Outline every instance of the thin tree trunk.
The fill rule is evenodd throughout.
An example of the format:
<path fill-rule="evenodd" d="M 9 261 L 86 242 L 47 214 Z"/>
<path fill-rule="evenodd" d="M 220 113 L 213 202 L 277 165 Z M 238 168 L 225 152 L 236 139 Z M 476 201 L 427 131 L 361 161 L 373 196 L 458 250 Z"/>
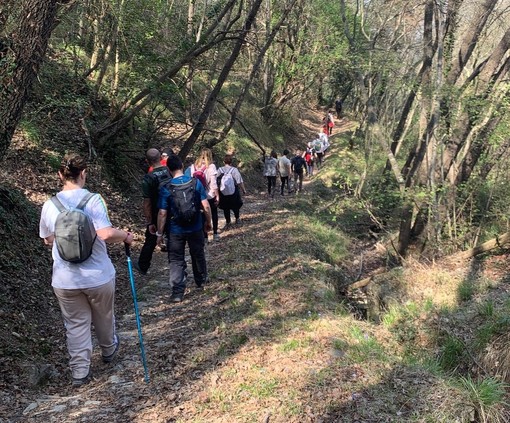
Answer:
<path fill-rule="evenodd" d="M 253 3 L 249 13 L 237 40 L 235 43 L 230 56 L 226 62 L 219 76 L 215 86 L 209 95 L 201 114 L 191 134 L 182 147 L 178 155 L 183 159 L 186 158 L 202 131 L 213 109 L 216 102 L 216 99 L 232 68 L 245 42 L 247 35 L 251 29 L 256 16 L 263 0 L 255 0 Z"/>
<path fill-rule="evenodd" d="M 215 22 L 213 22 L 199 44 L 196 45 L 183 57 L 169 69 L 163 73 L 152 83 L 122 105 L 117 112 L 106 121 L 96 127 L 93 135 L 100 145 L 105 143 L 116 135 L 122 130 L 127 127 L 132 120 L 152 99 L 153 95 L 157 92 L 159 84 L 173 77 L 186 65 L 192 62 L 193 60 L 223 41 L 227 38 L 228 33 L 224 32 L 213 37 L 213 33 L 225 15 L 230 11 L 237 0 L 230 0 L 225 5 Z"/>
<path fill-rule="evenodd" d="M 233 109 L 229 111 L 231 117 L 229 121 L 222 130 L 220 135 L 207 144 L 211 147 L 223 141 L 226 137 L 236 121 L 237 115 L 256 75 L 257 75 L 263 60 L 267 51 L 271 45 L 276 35 L 287 18 L 292 9 L 298 0 L 294 0 L 289 2 L 285 10 L 282 11 L 280 19 L 274 26 L 267 36 L 265 43 L 260 50 L 257 58 L 252 67 L 251 72 L 237 99 L 236 103 Z"/>
<path fill-rule="evenodd" d="M 28 97 L 29 91 L 36 77 L 45 54 L 51 32 L 55 28 L 58 5 L 62 2 L 55 0 L 27 0 L 22 3 L 21 18 L 11 37 L 12 42 L 8 51 L 0 53 L 0 107 L 0 159 L 2 159 L 10 145 L 15 129 L 21 118 L 23 109 Z"/>

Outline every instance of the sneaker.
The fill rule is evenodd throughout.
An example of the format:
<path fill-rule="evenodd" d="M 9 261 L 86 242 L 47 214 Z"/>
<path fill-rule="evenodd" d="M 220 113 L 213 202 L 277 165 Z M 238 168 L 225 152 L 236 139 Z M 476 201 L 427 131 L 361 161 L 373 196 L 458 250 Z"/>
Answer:
<path fill-rule="evenodd" d="M 120 339 L 118 335 L 116 335 L 117 341 L 115 348 L 112 354 L 111 354 L 107 356 L 102 355 L 102 361 L 105 363 L 110 363 L 113 361 L 117 354 L 120 346 Z"/>
<path fill-rule="evenodd" d="M 227 223 L 226 223 L 224 227 L 223 226 L 222 230 L 225 231 L 231 228 L 232 224 L 229 222 Z"/>
<path fill-rule="evenodd" d="M 133 261 L 132 263 L 132 267 L 137 270 L 140 274 L 145 275 L 147 275 L 147 270 L 145 270 L 145 271 L 141 269 L 137 261 Z"/>
<path fill-rule="evenodd" d="M 215 241 L 219 241 L 220 239 L 220 238 L 219 234 L 215 233 L 217 234 L 213 234 L 213 240 Z"/>
<path fill-rule="evenodd" d="M 78 388 L 83 386 L 87 384 L 93 380 L 91 379 L 93 379 L 91 370 L 89 368 L 89 371 L 87 375 L 85 377 L 81 378 L 74 378 L 73 376 L 72 385 L 74 388 Z"/>
<path fill-rule="evenodd" d="M 242 222 L 241 218 L 237 219 L 236 218 L 235 224 L 238 225 L 242 224 Z"/>
<path fill-rule="evenodd" d="M 170 298 L 170 301 L 174 303 L 179 303 L 183 301 L 183 294 L 172 294 Z"/>

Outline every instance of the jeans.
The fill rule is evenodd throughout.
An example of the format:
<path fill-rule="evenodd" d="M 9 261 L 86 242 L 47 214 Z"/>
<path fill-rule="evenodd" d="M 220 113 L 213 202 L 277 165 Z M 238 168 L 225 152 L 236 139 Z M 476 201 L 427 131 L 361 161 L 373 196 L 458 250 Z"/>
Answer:
<path fill-rule="evenodd" d="M 195 282 L 197 286 L 201 286 L 207 281 L 207 268 L 204 248 L 205 242 L 204 232 L 201 230 L 196 232 L 180 234 L 168 233 L 168 240 L 169 276 L 169 281 L 172 288 L 172 295 L 183 295 L 186 288 L 186 280 L 183 278 L 186 267 L 185 256 L 185 247 L 187 242 L 192 262 L 192 268 Z"/>
<path fill-rule="evenodd" d="M 300 171 L 302 172 L 294 172 L 294 185 L 296 192 L 300 191 L 302 190 L 303 176 L 303 170 Z"/>
<path fill-rule="evenodd" d="M 267 176 L 267 184 L 268 194 L 274 196 L 274 192 L 276 187 L 276 176 Z"/>
<path fill-rule="evenodd" d="M 319 153 L 320 152 L 316 153 L 317 157 L 317 167 L 319 170 L 322 166 L 324 153 L 321 152 Z"/>
<path fill-rule="evenodd" d="M 215 199 L 208 199 L 209 204 L 211 209 L 211 213 L 213 229 L 213 234 L 217 234 L 218 232 L 218 208 L 215 202 Z"/>
<path fill-rule="evenodd" d="M 314 166 L 313 161 L 311 164 L 307 164 L 307 172 L 308 176 L 313 176 L 313 172 Z"/>
<path fill-rule="evenodd" d="M 280 177 L 281 183 L 281 195 L 283 195 L 284 191 L 285 183 L 287 186 L 287 191 L 290 192 L 289 179 L 289 177 L 287 176 L 282 176 Z"/>

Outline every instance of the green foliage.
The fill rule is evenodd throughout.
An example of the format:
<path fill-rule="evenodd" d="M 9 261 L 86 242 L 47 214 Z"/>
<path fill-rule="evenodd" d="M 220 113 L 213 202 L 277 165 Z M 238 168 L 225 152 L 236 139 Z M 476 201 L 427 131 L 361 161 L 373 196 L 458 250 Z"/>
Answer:
<path fill-rule="evenodd" d="M 39 127 L 35 123 L 34 121 L 22 120 L 19 124 L 19 129 L 27 139 L 35 145 L 40 146 L 41 135 Z"/>
<path fill-rule="evenodd" d="M 481 325 L 477 328 L 476 335 L 476 345 L 479 350 L 483 350 L 490 341 L 496 336 L 506 333 L 510 327 L 510 318 L 507 314 L 493 313 L 492 317 L 485 323 Z"/>
<path fill-rule="evenodd" d="M 267 398 L 275 395 L 277 389 L 279 385 L 279 381 L 275 378 L 270 378 L 268 379 L 260 379 L 250 384 L 248 383 L 243 383 L 240 385 L 240 389 L 249 393 L 257 398 Z"/>
<path fill-rule="evenodd" d="M 500 407 L 509 405 L 505 402 L 506 396 L 506 390 L 510 387 L 502 381 L 490 377 L 479 380 L 475 380 L 469 376 L 466 377 L 461 377 L 459 381 L 461 388 L 465 390 L 471 403 L 475 408 L 480 419 L 479 421 L 483 423 L 502 422 L 506 421 Z"/>
<path fill-rule="evenodd" d="M 476 287 L 475 282 L 469 279 L 467 279 L 463 281 L 462 282 L 458 287 L 457 293 L 459 301 L 463 302 L 471 300 L 476 292 Z"/>
<path fill-rule="evenodd" d="M 384 348 L 379 343 L 376 338 L 364 332 L 358 327 L 350 327 L 350 334 L 355 342 L 351 344 L 348 356 L 356 362 L 363 362 L 372 360 L 385 361 L 387 357 Z"/>
<path fill-rule="evenodd" d="M 465 357 L 465 346 L 461 340 L 453 336 L 448 334 L 442 341 L 440 346 L 441 350 L 439 358 L 440 367 L 447 371 L 452 371 L 458 368 L 462 363 Z"/>

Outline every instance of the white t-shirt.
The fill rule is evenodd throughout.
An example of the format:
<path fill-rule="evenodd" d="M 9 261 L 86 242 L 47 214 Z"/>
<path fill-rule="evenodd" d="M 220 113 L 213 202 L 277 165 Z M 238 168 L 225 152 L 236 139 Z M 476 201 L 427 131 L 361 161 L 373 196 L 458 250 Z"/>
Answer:
<path fill-rule="evenodd" d="M 80 289 L 97 287 L 111 281 L 115 276 L 115 269 L 107 253 L 106 243 L 97 236 L 93 246 L 92 255 L 85 261 L 81 263 L 71 263 L 61 259 L 55 243 L 53 243 L 52 252 L 53 263 L 52 286 L 56 288 L 67 289 Z M 91 219 L 96 230 L 112 226 L 108 216 L 106 204 L 100 195 L 96 194 L 86 204 L 84 211 Z M 42 239 L 54 234 L 55 224 L 59 211 L 50 199 L 43 204 L 40 223 L 39 234 Z M 63 190 L 56 195 L 65 207 L 76 207 L 82 199 L 89 191 L 85 189 Z"/>
<path fill-rule="evenodd" d="M 289 176 L 289 169 L 291 165 L 290 161 L 286 156 L 282 156 L 278 161 L 278 167 L 280 174 L 281 177 L 285 177 Z"/>

